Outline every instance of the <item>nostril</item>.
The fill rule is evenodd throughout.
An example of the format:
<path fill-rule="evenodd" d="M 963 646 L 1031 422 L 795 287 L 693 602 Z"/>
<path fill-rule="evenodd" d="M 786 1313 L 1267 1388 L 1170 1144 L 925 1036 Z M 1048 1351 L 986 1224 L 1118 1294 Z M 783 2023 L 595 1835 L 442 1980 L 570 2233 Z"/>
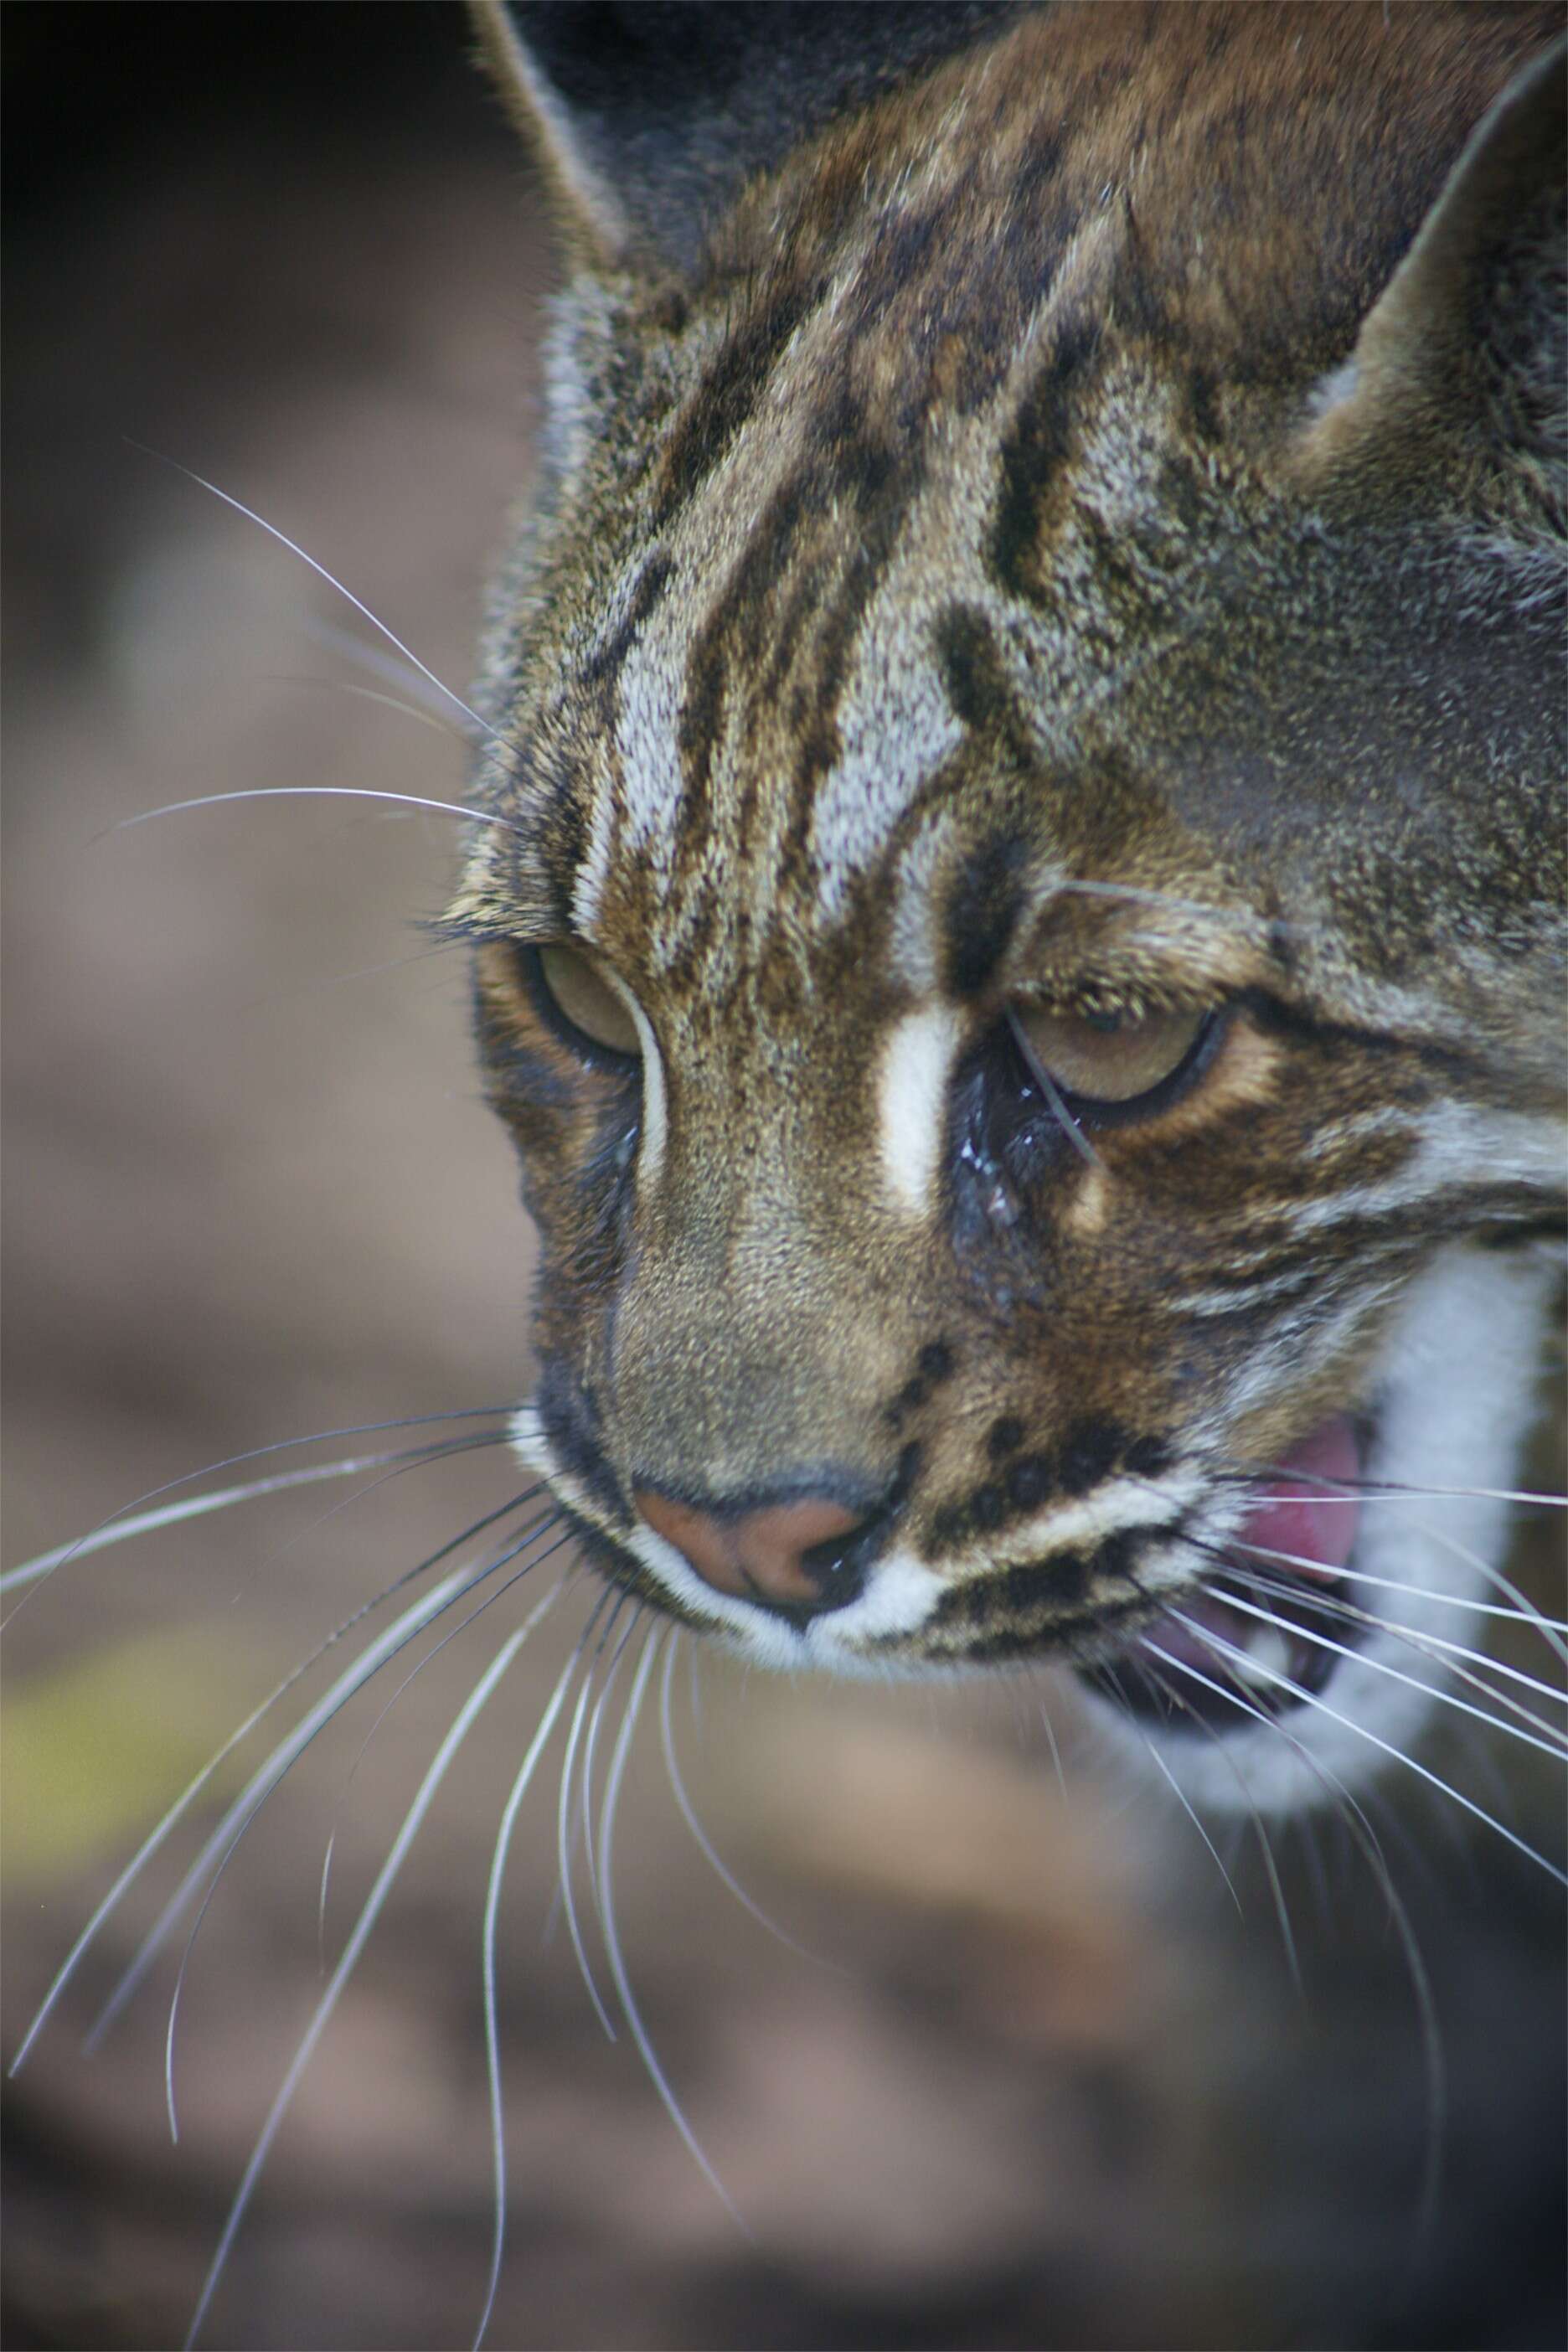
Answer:
<path fill-rule="evenodd" d="M 864 1570 L 884 1528 L 887 1515 L 879 1512 L 837 1529 L 832 1535 L 807 1547 L 800 1555 L 800 1566 L 825 1597 L 837 1582 L 845 1586 L 852 1580 L 857 1592 L 864 1582 Z M 825 1606 L 843 1605 L 824 1597 Z"/>
<path fill-rule="evenodd" d="M 635 1506 L 645 1522 L 681 1553 L 699 1576 L 717 1591 L 796 1615 L 819 1613 L 847 1605 L 863 1588 L 865 1570 L 886 1514 L 860 1515 L 826 1496 L 809 1496 L 750 1509 L 703 1508 L 640 1486 L 634 1488 Z"/>

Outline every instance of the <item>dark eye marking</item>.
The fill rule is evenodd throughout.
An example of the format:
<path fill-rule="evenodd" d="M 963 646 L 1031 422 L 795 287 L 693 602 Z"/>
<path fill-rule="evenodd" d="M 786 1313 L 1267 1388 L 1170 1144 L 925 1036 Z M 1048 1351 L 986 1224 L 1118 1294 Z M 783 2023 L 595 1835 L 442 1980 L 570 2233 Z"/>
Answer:
<path fill-rule="evenodd" d="M 1012 938 L 1026 901 L 1024 844 L 1005 837 L 987 843 L 973 852 L 961 866 L 949 893 L 944 918 L 946 982 L 951 992 L 962 1001 L 979 995 L 989 986 Z"/>

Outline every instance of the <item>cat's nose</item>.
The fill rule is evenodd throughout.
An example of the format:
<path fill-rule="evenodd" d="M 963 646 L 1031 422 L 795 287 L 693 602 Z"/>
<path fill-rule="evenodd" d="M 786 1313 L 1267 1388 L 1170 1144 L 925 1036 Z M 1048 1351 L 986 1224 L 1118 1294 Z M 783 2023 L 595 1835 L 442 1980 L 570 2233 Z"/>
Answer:
<path fill-rule="evenodd" d="M 878 1530 L 880 1515 L 860 1516 L 827 1496 L 805 1496 L 738 1512 L 706 1510 L 644 1487 L 633 1487 L 635 1506 L 647 1524 L 680 1551 L 696 1573 L 716 1591 L 798 1617 L 839 1609 L 858 1597 L 863 1588 L 869 1538 Z"/>

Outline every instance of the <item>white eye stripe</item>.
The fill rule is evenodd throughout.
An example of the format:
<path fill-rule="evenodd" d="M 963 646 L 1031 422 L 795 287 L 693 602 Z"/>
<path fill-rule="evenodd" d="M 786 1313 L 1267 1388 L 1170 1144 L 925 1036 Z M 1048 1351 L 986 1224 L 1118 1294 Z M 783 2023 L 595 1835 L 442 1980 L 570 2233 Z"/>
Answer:
<path fill-rule="evenodd" d="M 664 1157 L 668 1122 L 662 1062 L 653 1028 L 635 994 L 612 968 L 605 967 L 604 975 L 624 1003 L 637 1028 L 641 1048 L 641 1138 L 637 1159 L 638 1181 L 649 1184 L 657 1180 Z"/>
<path fill-rule="evenodd" d="M 677 746 L 682 683 L 677 607 L 669 613 L 653 615 L 630 649 L 619 678 L 616 722 L 616 744 L 619 761 L 627 839 L 657 867 L 665 866 L 672 851 L 676 824 L 683 802 L 684 784 Z"/>
<path fill-rule="evenodd" d="M 574 881 L 572 911 L 574 928 L 578 936 L 591 942 L 595 938 L 610 869 L 615 831 L 614 812 L 609 793 L 602 790 L 595 795 L 587 852 Z"/>
<path fill-rule="evenodd" d="M 878 1087 L 879 1145 L 886 1187 L 897 1206 L 910 1214 L 925 1214 L 931 1208 L 946 1127 L 945 1108 L 952 1069 L 963 1030 L 960 1015 L 953 1009 L 937 1004 L 908 1015 L 891 1032 L 884 1050 Z"/>

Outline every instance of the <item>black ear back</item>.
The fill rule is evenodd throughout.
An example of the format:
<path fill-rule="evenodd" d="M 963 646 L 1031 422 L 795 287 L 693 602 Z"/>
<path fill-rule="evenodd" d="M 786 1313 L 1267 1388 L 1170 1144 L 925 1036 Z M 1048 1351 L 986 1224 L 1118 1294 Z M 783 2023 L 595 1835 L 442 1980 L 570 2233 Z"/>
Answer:
<path fill-rule="evenodd" d="M 792 147 L 850 108 L 1018 15 L 1025 0 L 476 0 L 474 13 L 498 78 L 537 148 L 566 216 L 568 234 L 600 261 L 632 259 L 638 251 L 681 268 L 695 261 L 705 228 L 754 173 L 777 164 Z"/>

